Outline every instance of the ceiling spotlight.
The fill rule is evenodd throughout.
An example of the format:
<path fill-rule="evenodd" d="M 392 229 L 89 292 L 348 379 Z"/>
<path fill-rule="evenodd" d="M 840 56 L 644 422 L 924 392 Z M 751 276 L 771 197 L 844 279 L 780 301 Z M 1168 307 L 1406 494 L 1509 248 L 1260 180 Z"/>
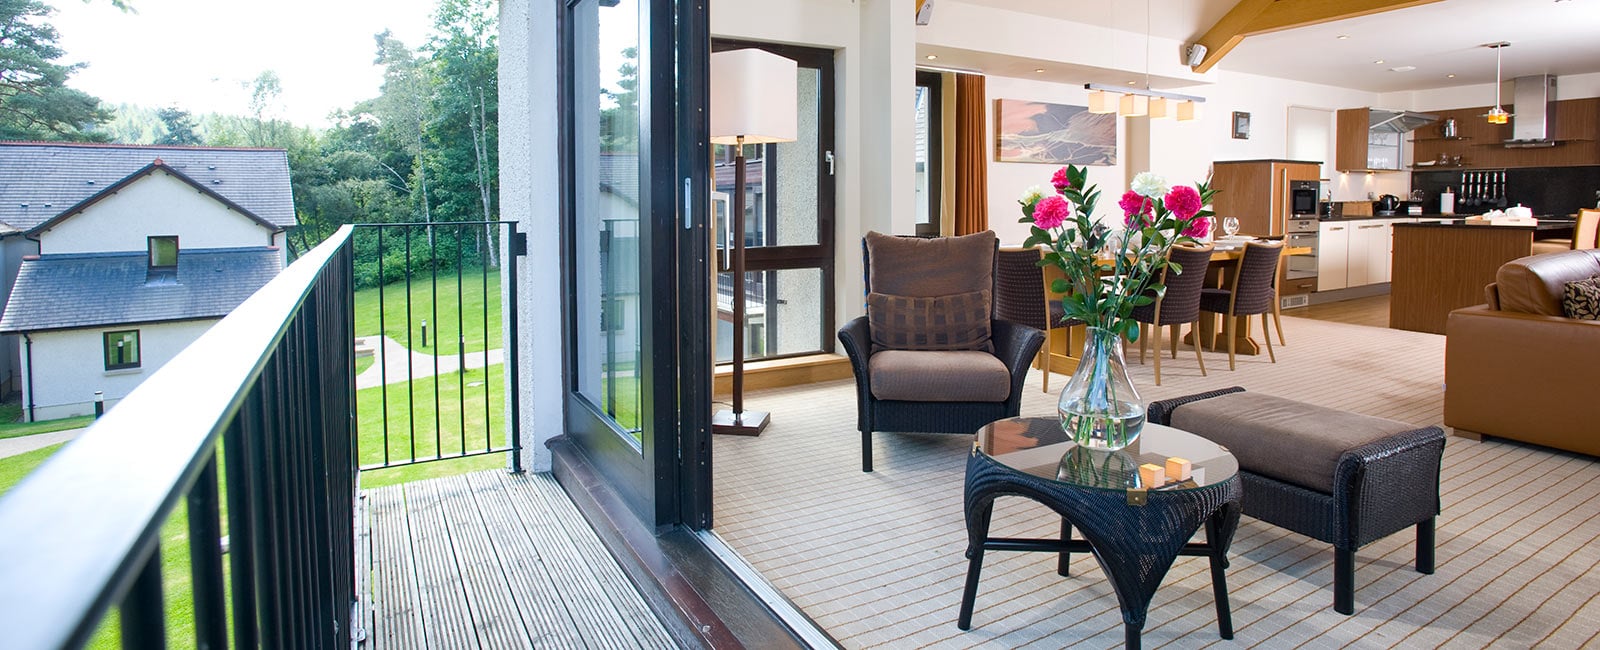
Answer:
<path fill-rule="evenodd" d="M 1454 78 L 1457 76 L 1456 75 L 1452 73 L 1450 74 L 1446 74 L 1447 78 Z"/>
<path fill-rule="evenodd" d="M 1374 64 L 1378 64 L 1380 65 L 1385 63 L 1386 62 L 1382 59 L 1378 59 L 1373 62 Z"/>
<path fill-rule="evenodd" d="M 1351 37 L 1342 34 L 1337 36 L 1337 40 L 1347 40 Z"/>
<path fill-rule="evenodd" d="M 928 54 L 925 58 L 928 60 L 935 60 L 938 58 L 937 55 L 932 54 Z"/>
<path fill-rule="evenodd" d="M 1042 68 L 1037 68 L 1033 71 L 1036 73 L 1044 73 L 1046 70 Z"/>
<path fill-rule="evenodd" d="M 1137 82 L 1131 80 L 1125 83 L 1130 86 L 1134 86 L 1137 85 Z"/>
<path fill-rule="evenodd" d="M 1396 72 L 1406 72 L 1410 71 L 1415 70 L 1415 66 L 1406 65 L 1404 66 L 1399 66 L 1390 68 L 1391 71 Z"/>

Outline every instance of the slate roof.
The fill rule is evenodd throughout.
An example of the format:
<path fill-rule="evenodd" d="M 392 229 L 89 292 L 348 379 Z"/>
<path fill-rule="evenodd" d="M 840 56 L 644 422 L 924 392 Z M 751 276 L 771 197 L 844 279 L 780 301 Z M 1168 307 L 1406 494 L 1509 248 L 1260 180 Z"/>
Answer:
<path fill-rule="evenodd" d="M 146 252 L 48 255 L 23 261 L 13 290 L 0 321 L 0 332 L 8 333 L 164 321 L 223 317 L 281 271 L 282 252 L 268 247 L 250 248 L 181 250 L 176 275 L 150 277 Z"/>
<path fill-rule="evenodd" d="M 598 158 L 599 163 L 598 167 L 599 181 L 601 188 L 633 205 L 639 205 L 639 178 L 638 169 L 639 159 L 637 154 L 601 154 Z"/>
<path fill-rule="evenodd" d="M 30 230 L 160 159 L 166 165 L 276 226 L 284 229 L 296 224 L 286 152 L 282 149 L 193 147 L 15 142 L 0 142 L 0 222 L 19 230 Z"/>

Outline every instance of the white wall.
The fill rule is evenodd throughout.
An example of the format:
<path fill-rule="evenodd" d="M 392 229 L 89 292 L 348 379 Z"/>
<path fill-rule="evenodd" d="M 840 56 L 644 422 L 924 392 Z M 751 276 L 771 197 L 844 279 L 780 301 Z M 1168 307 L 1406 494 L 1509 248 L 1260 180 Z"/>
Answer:
<path fill-rule="evenodd" d="M 998 162 L 997 125 L 998 99 L 1009 99 L 1084 106 L 1087 102 L 1087 92 L 1082 86 L 1006 77 L 988 76 L 986 86 L 988 97 L 988 113 L 986 122 L 988 170 L 988 217 L 990 229 L 994 230 L 1003 244 L 1020 245 L 1029 235 L 1028 225 L 1017 222 L 1021 215 L 1017 200 L 1029 187 L 1040 186 L 1049 191 L 1051 177 L 1062 165 L 1052 164 Z M 1118 154 L 1116 166 L 1089 166 L 1089 182 L 1099 186 L 1103 194 L 1095 216 L 1103 219 L 1108 215 L 1116 217 L 1108 221 L 1108 226 L 1121 227 L 1120 214 L 1115 203 L 1126 185 L 1127 147 L 1127 125 L 1131 120 L 1118 118 Z"/>
<path fill-rule="evenodd" d="M 35 405 L 34 418 L 38 420 L 93 414 L 94 391 L 103 391 L 108 405 L 121 399 L 216 323 L 219 319 L 164 323 L 153 323 L 31 333 L 32 395 L 26 391 L 30 379 L 24 372 L 22 405 L 25 413 L 30 404 Z M 141 364 L 139 368 L 106 370 L 104 360 L 104 332 L 136 329 L 140 332 Z"/>
<path fill-rule="evenodd" d="M 1208 177 L 1211 161 L 1263 159 L 1283 159 L 1288 157 L 1288 109 L 1293 106 L 1331 110 L 1384 105 L 1377 93 L 1274 78 L 1222 70 L 1215 85 L 1177 90 L 1206 97 L 1207 101 L 1200 106 L 1200 118 L 1189 123 L 1172 120 L 1150 121 L 1152 169 L 1173 182 L 1190 182 Z M 1333 201 L 1365 200 L 1368 193 L 1405 195 L 1410 189 L 1410 174 L 1405 172 L 1366 174 L 1332 172 L 1332 164 L 1325 164 L 1325 189 L 1331 190 Z M 1251 113 L 1250 139 L 1232 139 L 1232 114 L 1235 110 Z M 1329 138 L 1336 134 L 1330 111 Z M 1331 140 L 1327 149 L 1331 157 L 1336 150 Z"/>
<path fill-rule="evenodd" d="M 181 249 L 253 247 L 273 245 L 275 240 L 270 229 L 198 191 L 192 186 L 164 171 L 157 170 L 38 235 L 42 254 L 130 251 L 146 251 L 148 236 L 178 235 Z"/>
<path fill-rule="evenodd" d="M 1492 105 L 1494 100 L 1494 84 L 1488 83 L 1384 95 L 1397 103 L 1403 102 L 1407 109 L 1422 111 L 1456 109 Z M 1557 76 L 1557 100 L 1600 97 L 1600 73 Z M 1507 79 L 1502 90 L 1502 103 L 1510 110 L 1513 84 Z"/>
<path fill-rule="evenodd" d="M 539 0 L 500 0 L 499 73 L 501 110 L 499 141 L 502 218 L 518 222 L 517 230 L 528 235 L 528 254 L 517 262 L 519 340 L 510 340 L 510 328 L 504 328 L 503 348 L 519 356 L 520 392 L 507 401 L 507 422 L 512 409 L 521 409 L 522 466 L 531 471 L 549 471 L 552 459 L 545 443 L 564 432 L 561 319 L 552 307 L 562 303 L 560 238 L 538 234 L 560 231 L 558 132 L 558 106 L 549 90 L 557 87 L 559 41 L 557 27 L 558 3 Z M 508 254 L 509 238 L 502 239 L 502 258 Z M 507 298 L 502 297 L 503 313 L 512 314 Z M 506 373 L 506 390 L 509 395 L 511 374 Z M 503 286 L 511 286 L 509 279 L 503 279 Z"/>

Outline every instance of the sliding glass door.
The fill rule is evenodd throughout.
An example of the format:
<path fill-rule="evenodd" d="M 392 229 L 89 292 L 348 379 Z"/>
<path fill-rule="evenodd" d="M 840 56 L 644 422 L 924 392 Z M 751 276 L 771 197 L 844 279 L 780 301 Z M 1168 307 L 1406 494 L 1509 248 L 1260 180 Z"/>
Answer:
<path fill-rule="evenodd" d="M 696 498 L 685 493 L 679 448 L 695 448 L 701 410 L 709 418 L 709 377 L 709 362 L 705 344 L 686 350 L 679 343 L 704 330 L 704 318 L 681 321 L 677 309 L 681 290 L 708 292 L 703 269 L 706 241 L 704 191 L 709 179 L 703 120 L 706 66 L 703 6 L 670 0 L 569 0 L 565 14 L 563 106 L 564 237 L 566 256 L 565 330 L 568 434 L 641 518 L 657 526 L 696 520 Z M 685 376 L 704 376 L 707 390 L 678 389 Z M 702 261 L 694 262 L 696 244 Z"/>

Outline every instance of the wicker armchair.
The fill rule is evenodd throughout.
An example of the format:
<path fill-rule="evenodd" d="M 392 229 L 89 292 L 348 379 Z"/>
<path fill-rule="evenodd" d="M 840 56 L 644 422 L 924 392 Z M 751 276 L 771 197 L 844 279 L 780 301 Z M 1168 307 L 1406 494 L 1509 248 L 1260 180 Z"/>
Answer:
<path fill-rule="evenodd" d="M 869 300 L 869 315 L 854 319 L 839 330 L 838 336 L 851 362 L 857 388 L 858 428 L 861 434 L 863 472 L 873 472 L 872 435 L 874 431 L 970 434 L 985 424 L 1019 414 L 1022 386 L 1030 363 L 1045 339 L 1041 331 L 994 318 L 993 303 L 996 240 L 992 232 L 963 237 L 932 239 L 894 238 L 870 232 L 863 242 L 865 282 Z M 985 349 L 887 349 L 873 333 L 873 307 L 885 291 L 901 296 L 930 299 L 976 289 L 990 298 L 987 307 L 989 338 Z M 880 260 L 872 259 L 873 250 L 879 251 Z"/>

